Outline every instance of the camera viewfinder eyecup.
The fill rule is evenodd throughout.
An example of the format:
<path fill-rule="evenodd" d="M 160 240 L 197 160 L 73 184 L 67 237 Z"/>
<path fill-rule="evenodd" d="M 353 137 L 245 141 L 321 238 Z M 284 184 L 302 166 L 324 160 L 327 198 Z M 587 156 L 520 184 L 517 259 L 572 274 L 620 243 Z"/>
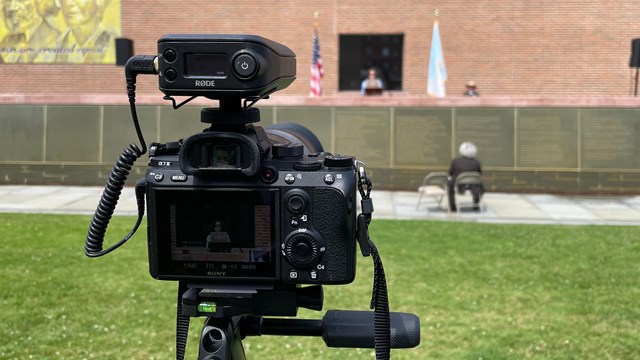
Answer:
<path fill-rule="evenodd" d="M 259 168 L 260 162 L 255 160 L 261 159 L 261 154 L 256 143 L 246 135 L 237 133 L 213 131 L 211 132 L 205 132 L 191 136 L 184 140 L 179 152 L 178 157 L 181 170 L 188 175 L 206 175 L 207 173 L 230 172 L 238 172 L 245 176 L 253 176 L 257 174 Z"/>

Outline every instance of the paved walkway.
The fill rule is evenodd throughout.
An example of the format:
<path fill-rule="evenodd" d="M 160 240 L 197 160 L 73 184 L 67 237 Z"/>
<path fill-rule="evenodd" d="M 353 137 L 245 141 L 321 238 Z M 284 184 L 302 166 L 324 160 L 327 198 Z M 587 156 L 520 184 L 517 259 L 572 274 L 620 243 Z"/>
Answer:
<path fill-rule="evenodd" d="M 394 192 L 373 190 L 372 195 L 374 206 L 374 218 L 419 219 L 454 221 L 470 221 L 494 223 L 514 223 L 583 225 L 587 224 L 610 225 L 640 225 L 640 196 L 577 197 L 540 194 L 520 194 L 486 193 L 483 199 L 484 207 L 483 212 L 467 211 L 448 214 L 446 210 L 440 209 L 434 201 L 425 200 L 417 210 L 418 192 Z M 77 214 L 93 214 L 100 198 L 103 188 L 97 187 L 43 186 L 27 186 L 7 185 L 0 187 L 0 212 Z M 115 215 L 136 215 L 136 203 L 133 188 L 128 187 L 123 190 Z"/>

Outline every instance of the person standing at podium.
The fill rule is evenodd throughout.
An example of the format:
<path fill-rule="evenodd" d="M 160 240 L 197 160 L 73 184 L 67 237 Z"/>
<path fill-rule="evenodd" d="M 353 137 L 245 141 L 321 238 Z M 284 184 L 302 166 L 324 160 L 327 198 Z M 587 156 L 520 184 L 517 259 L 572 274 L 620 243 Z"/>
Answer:
<path fill-rule="evenodd" d="M 383 89 L 383 83 L 381 79 L 377 75 L 377 71 L 373 68 L 368 69 L 368 77 L 362 81 L 361 86 L 361 92 L 363 95 L 376 94 L 381 94 Z"/>

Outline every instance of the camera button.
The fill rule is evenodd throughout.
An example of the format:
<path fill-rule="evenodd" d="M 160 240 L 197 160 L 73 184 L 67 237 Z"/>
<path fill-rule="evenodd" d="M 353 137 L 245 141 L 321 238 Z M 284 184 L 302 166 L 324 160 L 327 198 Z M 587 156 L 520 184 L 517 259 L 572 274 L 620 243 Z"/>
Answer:
<path fill-rule="evenodd" d="M 268 167 L 264 168 L 261 174 L 262 176 L 262 180 L 267 183 L 272 183 L 276 181 L 277 179 L 277 171 L 272 168 Z"/>
<path fill-rule="evenodd" d="M 295 194 L 290 197 L 287 202 L 288 208 L 292 213 L 298 214 L 304 211 L 306 206 L 305 201 L 305 200 L 302 196 Z"/>
<path fill-rule="evenodd" d="M 290 217 L 289 223 L 290 227 L 294 228 L 298 228 L 300 226 L 300 222 L 297 217 L 292 217 L 291 219 Z"/>
<path fill-rule="evenodd" d="M 335 181 L 335 179 L 333 175 L 331 174 L 326 174 L 324 177 L 324 182 L 328 185 L 332 185 Z"/>
<path fill-rule="evenodd" d="M 298 277 L 298 273 L 296 271 L 292 270 L 289 273 L 289 278 L 292 279 L 297 279 Z"/>
<path fill-rule="evenodd" d="M 293 184 L 295 182 L 295 178 L 293 174 L 289 173 L 290 174 L 286 174 L 284 179 L 287 184 Z"/>
<path fill-rule="evenodd" d="M 293 254 L 299 258 L 307 258 L 313 255 L 313 251 L 312 247 L 308 244 L 304 242 L 299 242 L 301 243 L 296 244 L 294 248 L 293 249 Z"/>
<path fill-rule="evenodd" d="M 164 174 L 162 173 L 155 173 L 153 176 L 154 180 L 158 182 L 161 182 L 164 178 Z"/>
<path fill-rule="evenodd" d="M 184 174 L 174 174 L 176 175 L 171 175 L 171 181 L 176 182 L 185 182 L 188 178 L 188 176 Z"/>

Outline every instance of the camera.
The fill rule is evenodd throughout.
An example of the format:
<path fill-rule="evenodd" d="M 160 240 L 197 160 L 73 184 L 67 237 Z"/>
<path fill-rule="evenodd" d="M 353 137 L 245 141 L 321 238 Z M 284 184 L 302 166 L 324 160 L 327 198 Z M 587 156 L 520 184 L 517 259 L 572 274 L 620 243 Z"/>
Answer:
<path fill-rule="evenodd" d="M 311 131 L 298 124 L 277 124 L 264 128 L 253 125 L 260 121 L 260 112 L 253 104 L 288 86 L 295 78 L 296 55 L 286 46 L 258 36 L 244 35 L 165 35 L 158 40 L 158 55 L 133 55 L 124 67 L 132 118 L 141 146 L 130 144 L 119 157 L 110 175 L 89 228 L 85 243 L 85 255 L 94 258 L 108 254 L 129 240 L 141 225 L 146 209 L 150 275 L 159 280 L 178 280 L 176 328 L 176 359 L 184 358 L 190 317 L 207 316 L 200 338 L 198 359 L 245 359 L 242 340 L 245 336 L 272 335 L 321 336 L 328 347 L 353 347 L 376 348 L 376 357 L 387 358 L 391 348 L 416 347 L 420 342 L 419 319 L 416 315 L 389 312 L 386 278 L 379 254 L 367 231 L 374 207 L 370 196 L 372 184 L 366 173 L 364 164 L 349 156 L 327 153 Z M 150 143 L 148 168 L 135 187 L 139 218 L 125 238 L 103 250 L 104 236 L 134 162 L 146 153 L 147 147 L 139 124 L 135 103 L 136 77 L 141 74 L 158 75 L 160 89 L 176 110 L 198 96 L 220 101 L 219 106 L 201 110 L 201 122 L 211 125 L 199 133 L 170 143 Z M 349 284 L 355 277 L 357 241 L 364 256 L 371 256 L 374 261 L 374 283 L 371 302 L 372 311 L 329 310 L 321 320 L 267 318 L 263 316 L 296 316 L 299 307 L 320 311 L 323 305 L 322 284 Z M 356 188 L 361 195 L 360 214 L 356 215 Z M 174 96 L 189 97 L 178 105 Z"/>
<path fill-rule="evenodd" d="M 265 129 L 252 124 L 259 121 L 259 109 L 241 107 L 240 99 L 260 98 L 288 86 L 295 77 L 295 55 L 287 47 L 257 36 L 205 35 L 166 35 L 159 39 L 157 62 L 160 88 L 166 95 L 202 96 L 220 100 L 220 107 L 203 109 L 200 121 L 211 124 L 209 128 L 174 144 L 151 144 L 144 187 L 147 198 L 149 267 L 153 278 L 211 284 L 344 284 L 354 281 L 356 257 L 356 171 L 353 157 L 326 153 L 313 133 L 298 124 L 279 124 Z"/>
<path fill-rule="evenodd" d="M 247 135 L 235 134 L 231 137 L 213 132 L 190 137 L 182 144 L 179 154 L 163 154 L 152 146 L 146 180 L 150 272 L 154 278 L 203 282 L 266 283 L 350 283 L 355 275 L 355 175 L 353 159 L 314 152 L 303 155 L 302 145 L 272 144 L 272 154 L 260 154 L 248 139 L 240 140 Z"/>

